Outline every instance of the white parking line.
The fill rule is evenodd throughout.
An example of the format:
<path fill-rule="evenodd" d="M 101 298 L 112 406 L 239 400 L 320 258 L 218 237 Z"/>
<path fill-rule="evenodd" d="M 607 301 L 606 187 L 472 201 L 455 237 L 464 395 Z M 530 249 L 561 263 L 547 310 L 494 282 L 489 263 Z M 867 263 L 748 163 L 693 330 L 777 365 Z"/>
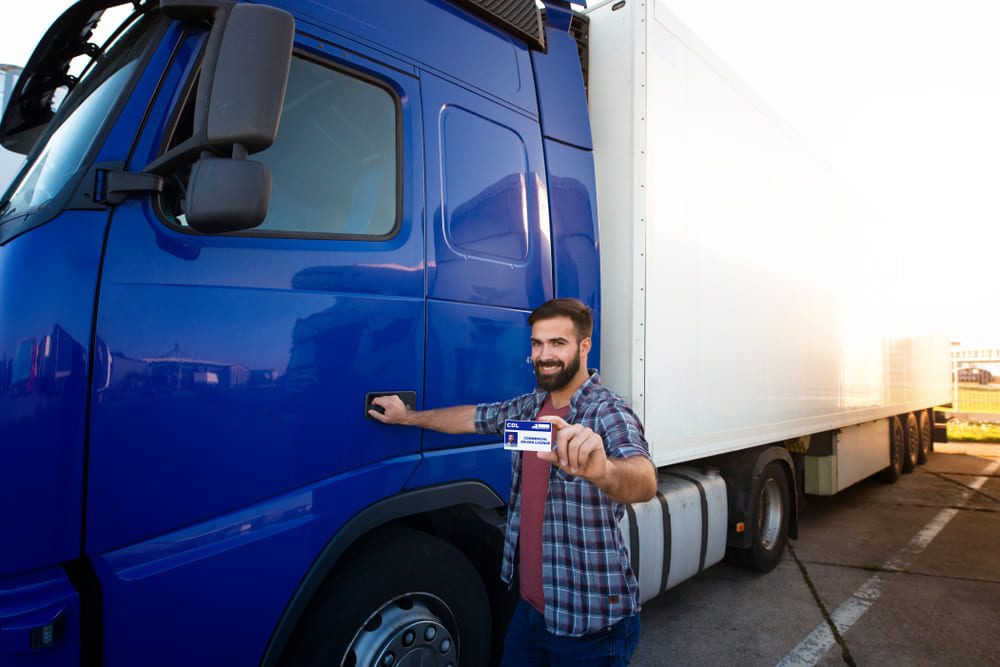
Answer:
<path fill-rule="evenodd" d="M 881 574 L 875 574 L 863 584 L 839 607 L 831 615 L 831 619 L 842 636 L 880 597 L 884 581 Z M 945 508 L 933 517 L 905 546 L 882 566 L 887 570 L 904 570 L 931 542 L 959 511 L 953 508 Z M 778 663 L 778 667 L 799 667 L 816 665 L 829 649 L 836 643 L 829 625 L 824 622 L 819 625 Z M 994 461 L 981 472 L 983 476 L 974 478 L 958 503 L 962 507 L 975 492 L 981 488 L 990 476 L 1000 469 L 1000 461 Z"/>

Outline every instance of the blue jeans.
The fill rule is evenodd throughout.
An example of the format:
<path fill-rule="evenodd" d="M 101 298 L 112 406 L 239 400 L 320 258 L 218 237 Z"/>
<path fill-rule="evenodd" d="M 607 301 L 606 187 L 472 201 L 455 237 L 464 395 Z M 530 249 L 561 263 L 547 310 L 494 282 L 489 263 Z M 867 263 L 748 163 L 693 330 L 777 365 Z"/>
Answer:
<path fill-rule="evenodd" d="M 638 643 L 640 630 L 640 622 L 638 614 L 625 618 L 607 629 L 580 637 L 557 636 L 547 630 L 543 615 L 521 598 L 514 612 L 505 640 L 501 667 L 559 666 L 572 667 L 596 666 L 609 667 L 623 667 L 627 665 Z"/>

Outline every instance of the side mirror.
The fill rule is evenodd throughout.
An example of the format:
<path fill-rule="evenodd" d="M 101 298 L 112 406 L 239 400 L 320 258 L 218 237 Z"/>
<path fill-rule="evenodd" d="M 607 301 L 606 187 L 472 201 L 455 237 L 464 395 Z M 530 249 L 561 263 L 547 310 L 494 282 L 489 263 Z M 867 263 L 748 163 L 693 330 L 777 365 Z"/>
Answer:
<path fill-rule="evenodd" d="M 257 227 L 263 220 L 268 210 L 271 188 L 271 176 L 269 170 L 257 161 L 204 157 L 194 165 L 189 179 L 186 199 L 185 214 L 187 224 L 200 233 L 214 234 Z"/>
<path fill-rule="evenodd" d="M 286 12 L 268 6 L 229 3 L 224 0 L 161 0 L 161 11 L 174 18 L 196 20 L 214 17 L 196 91 L 192 135 L 146 166 L 144 172 L 165 175 L 193 162 L 184 211 L 188 224 L 198 232 L 217 233 L 251 228 L 260 224 L 267 213 L 272 179 L 265 165 L 245 158 L 271 146 L 276 138 L 288 79 L 294 41 L 294 19 Z"/>
<path fill-rule="evenodd" d="M 206 49 L 195 100 L 193 135 L 147 166 L 145 171 L 162 175 L 182 164 L 189 163 L 203 151 L 211 151 L 221 155 L 230 154 L 238 144 L 248 155 L 268 148 L 276 138 L 288 77 L 294 40 L 294 19 L 284 11 L 261 5 L 239 4 L 233 6 L 213 7 L 215 18 Z M 207 8 L 196 0 L 164 0 L 160 5 L 167 15 L 179 18 L 202 18 Z"/>

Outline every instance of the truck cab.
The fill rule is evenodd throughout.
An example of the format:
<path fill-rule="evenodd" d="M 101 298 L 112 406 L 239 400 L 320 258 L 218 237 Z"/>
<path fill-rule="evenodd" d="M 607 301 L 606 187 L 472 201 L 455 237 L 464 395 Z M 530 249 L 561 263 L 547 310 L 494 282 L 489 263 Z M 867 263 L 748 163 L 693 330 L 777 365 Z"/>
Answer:
<path fill-rule="evenodd" d="M 392 589 L 350 613 L 350 635 L 331 648 L 365 665 L 399 637 L 361 630 L 391 602 L 425 610 L 415 616 L 440 639 L 449 636 L 473 665 L 492 650 L 491 613 L 507 596 L 497 579 L 504 502 L 509 491 L 510 458 L 489 439 L 382 426 L 367 416 L 371 395 L 403 391 L 417 408 L 497 400 L 532 390 L 527 318 L 530 308 L 556 295 L 579 296 L 596 308 L 598 295 L 596 213 L 590 140 L 577 47 L 565 29 L 544 28 L 533 2 L 526 2 L 528 32 L 504 27 L 513 17 L 488 15 L 476 2 L 276 2 L 271 6 L 168 0 L 138 4 L 100 45 L 91 40 L 109 0 L 83 0 L 65 12 L 40 43 L 19 81 L 1 129 L 4 145 L 28 156 L 0 210 L 0 485 L 8 511 L 1 519 L 0 583 L 0 651 L 4 664 L 174 664 L 184 654 L 223 664 L 277 663 L 308 619 L 324 618 L 323 600 L 342 600 L 343 577 L 384 577 L 367 565 L 388 549 L 418 567 L 432 567 L 429 553 L 463 571 L 471 592 L 434 590 L 404 603 Z M 465 629 L 468 614 L 486 615 L 485 632 Z M 81 75 L 69 74 L 73 57 L 87 62 Z M 543 91 L 538 77 L 561 80 Z M 549 12 L 569 16 L 563 2 Z"/>
<path fill-rule="evenodd" d="M 923 295 L 885 273 L 905 251 L 745 84 L 660 3 L 602 0 L 580 15 L 562 0 L 434 0 L 393 1 L 79 0 L 45 34 L 19 78 L 0 124 L 0 144 L 25 156 L 24 165 L 0 203 L 0 501 L 0 663 L 13 665 L 306 664 L 487 664 L 498 655 L 514 595 L 498 578 L 512 464 L 498 437 L 450 435 L 382 424 L 369 417 L 373 397 L 394 393 L 415 409 L 498 401 L 533 390 L 528 314 L 550 297 L 578 297 L 596 316 L 591 360 L 642 420 L 659 481 L 655 499 L 623 508 L 620 530 L 644 602 L 726 557 L 765 572 L 778 565 L 804 493 L 831 495 L 879 471 L 890 483 L 925 460 L 933 444 L 933 406 L 947 401 L 948 341 L 910 317 Z"/>

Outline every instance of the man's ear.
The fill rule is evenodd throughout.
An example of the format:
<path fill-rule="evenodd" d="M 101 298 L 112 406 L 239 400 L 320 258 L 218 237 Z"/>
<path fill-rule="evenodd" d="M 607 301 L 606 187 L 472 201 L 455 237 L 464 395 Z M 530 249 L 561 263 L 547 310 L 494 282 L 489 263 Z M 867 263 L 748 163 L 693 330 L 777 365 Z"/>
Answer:
<path fill-rule="evenodd" d="M 581 356 L 586 356 L 589 352 L 592 346 L 592 338 L 588 337 L 582 340 L 580 344 L 580 352 Z"/>

